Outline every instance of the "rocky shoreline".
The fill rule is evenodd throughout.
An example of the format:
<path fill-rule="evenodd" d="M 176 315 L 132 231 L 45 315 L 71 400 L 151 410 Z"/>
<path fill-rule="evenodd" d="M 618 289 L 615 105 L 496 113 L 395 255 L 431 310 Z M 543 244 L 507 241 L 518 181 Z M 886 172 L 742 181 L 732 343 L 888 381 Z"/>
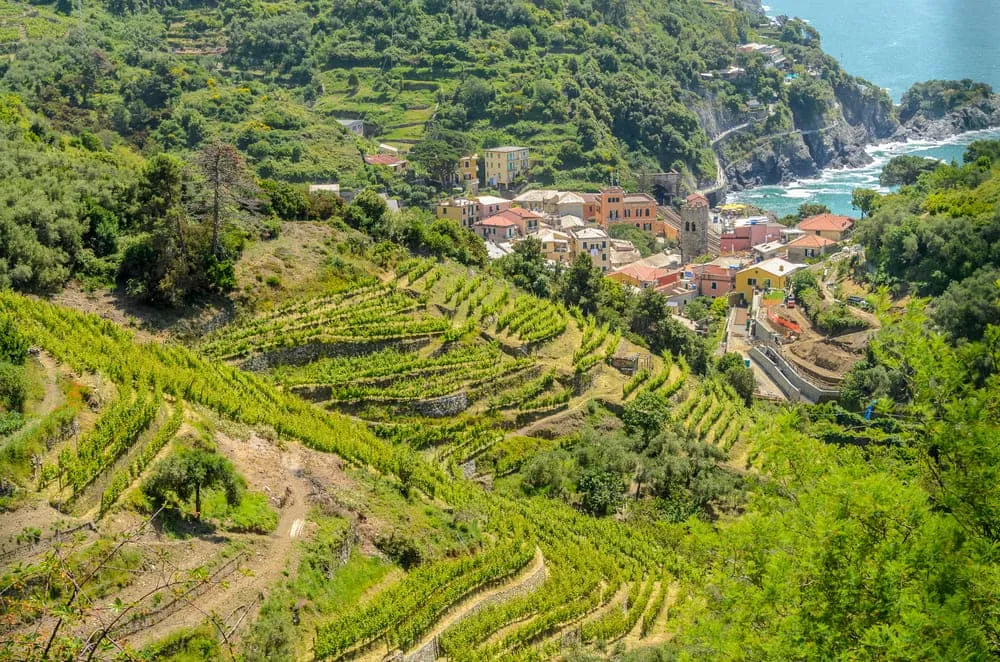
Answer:
<path fill-rule="evenodd" d="M 881 112 L 862 96 L 839 90 L 837 95 L 842 117 L 833 124 L 820 130 L 802 131 L 765 139 L 753 151 L 748 159 L 722 164 L 731 192 L 760 186 L 783 185 L 799 179 L 815 177 L 824 169 L 862 167 L 872 162 L 867 150 L 868 146 L 892 142 L 908 142 L 918 140 L 938 142 L 966 132 L 1000 127 L 1000 93 L 937 117 L 928 117 L 920 113 L 901 125 L 891 114 Z"/>

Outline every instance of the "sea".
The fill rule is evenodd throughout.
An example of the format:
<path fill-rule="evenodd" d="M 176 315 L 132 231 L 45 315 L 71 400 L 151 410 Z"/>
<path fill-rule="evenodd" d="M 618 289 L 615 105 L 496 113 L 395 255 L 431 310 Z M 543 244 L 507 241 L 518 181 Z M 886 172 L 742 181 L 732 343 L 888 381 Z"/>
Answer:
<path fill-rule="evenodd" d="M 771 0 L 764 8 L 769 16 L 787 15 L 801 17 L 820 31 L 824 51 L 837 58 L 848 73 L 860 76 L 886 89 L 896 102 L 913 83 L 933 79 L 971 79 L 988 83 L 1000 92 L 1000 50 L 996 46 L 996 37 L 1000 32 L 1000 0 Z M 975 139 L 1000 139 L 1000 129 L 961 135 L 940 143 L 916 142 L 871 146 L 868 150 L 874 161 L 866 167 L 823 171 L 818 177 L 793 182 L 785 186 L 766 186 L 731 194 L 729 202 L 748 202 L 780 215 L 795 213 L 804 201 L 825 204 L 836 213 L 855 216 L 859 213 L 850 206 L 853 188 L 863 187 L 886 191 L 878 185 L 878 177 L 884 164 L 895 155 L 908 154 L 960 162 L 966 146 Z"/>

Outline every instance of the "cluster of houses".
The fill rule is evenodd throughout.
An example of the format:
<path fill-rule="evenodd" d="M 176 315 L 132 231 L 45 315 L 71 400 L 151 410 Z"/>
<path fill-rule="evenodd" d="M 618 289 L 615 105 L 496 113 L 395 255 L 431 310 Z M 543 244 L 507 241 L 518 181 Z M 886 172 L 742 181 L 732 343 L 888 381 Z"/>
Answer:
<path fill-rule="evenodd" d="M 639 252 L 631 242 L 611 238 L 608 232 L 611 226 L 627 224 L 660 237 L 676 238 L 676 228 L 665 221 L 654 197 L 644 193 L 630 193 L 619 187 L 607 187 L 596 193 L 581 193 L 553 190 L 531 190 L 510 199 L 489 195 L 464 197 L 441 201 L 436 206 L 436 216 L 451 219 L 483 238 L 492 256 L 499 257 L 510 252 L 516 242 L 531 236 L 538 239 L 548 260 L 560 264 L 570 263 L 579 253 L 588 253 L 595 267 L 607 274 L 640 258 Z"/>
<path fill-rule="evenodd" d="M 651 288 L 665 295 L 670 306 L 680 309 L 696 297 L 726 297 L 733 303 L 751 301 L 755 290 L 786 289 L 789 277 L 804 265 L 837 251 L 854 224 L 851 218 L 827 214 L 807 218 L 794 227 L 787 227 L 762 216 L 746 216 L 743 205 L 726 205 L 714 211 L 705 197 L 695 193 L 687 198 L 679 212 L 660 206 L 649 194 L 629 192 L 620 187 L 606 187 L 596 194 L 554 190 L 531 190 L 509 199 L 491 195 L 460 197 L 437 203 L 436 216 L 452 219 L 485 239 L 490 257 L 496 259 L 510 253 L 517 242 L 529 237 L 537 239 L 547 260 L 554 264 L 568 264 L 580 254 L 589 255 L 594 266 L 609 278 L 638 290 Z M 610 237 L 609 229 L 624 223 L 652 234 L 659 240 L 671 239 L 680 246 L 679 252 L 659 252 L 644 259 L 631 242 Z"/>

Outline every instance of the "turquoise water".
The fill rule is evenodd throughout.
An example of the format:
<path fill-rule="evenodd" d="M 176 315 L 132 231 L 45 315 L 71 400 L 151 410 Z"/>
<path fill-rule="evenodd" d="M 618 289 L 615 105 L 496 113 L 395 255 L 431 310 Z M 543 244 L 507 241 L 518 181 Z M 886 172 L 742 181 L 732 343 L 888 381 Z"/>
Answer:
<path fill-rule="evenodd" d="M 785 15 L 801 17 L 820 31 L 824 50 L 837 59 L 849 73 L 863 77 L 888 90 L 896 102 L 913 83 L 933 79 L 971 79 L 989 83 L 1000 91 L 1000 57 L 996 45 L 1000 24 L 1000 3 L 995 0 L 766 0 L 765 8 L 769 16 Z"/>
<path fill-rule="evenodd" d="M 913 83 L 936 78 L 953 79 L 969 78 L 987 82 L 1000 92 L 1000 52 L 995 43 L 1000 30 L 1000 1 L 990 0 L 769 0 L 765 6 L 768 15 L 800 16 L 821 31 L 824 50 L 838 59 L 847 71 L 886 88 L 897 101 Z M 879 189 L 878 176 L 882 167 L 893 155 L 908 154 L 960 161 L 965 145 L 977 138 L 1000 138 L 1000 130 L 963 135 L 942 144 L 918 143 L 884 145 L 869 149 L 875 162 L 865 168 L 827 171 L 817 178 L 795 182 L 785 187 L 762 187 L 729 196 L 730 201 L 750 202 L 780 215 L 794 213 L 803 202 L 815 202 L 827 205 L 837 214 L 858 215 L 850 206 L 851 190 L 860 187 Z"/>

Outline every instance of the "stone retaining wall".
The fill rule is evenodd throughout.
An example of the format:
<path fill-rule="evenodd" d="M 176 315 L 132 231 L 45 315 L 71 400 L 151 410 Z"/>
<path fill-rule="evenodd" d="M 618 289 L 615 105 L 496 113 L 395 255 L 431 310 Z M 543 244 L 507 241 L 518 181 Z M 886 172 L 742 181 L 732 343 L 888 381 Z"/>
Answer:
<path fill-rule="evenodd" d="M 323 358 L 343 356 L 360 356 L 391 348 L 397 348 L 403 351 L 415 351 L 431 342 L 431 335 L 412 338 L 362 342 L 312 343 L 265 352 L 244 359 L 239 365 L 241 369 L 253 372 L 262 372 L 281 365 L 305 365 Z"/>

